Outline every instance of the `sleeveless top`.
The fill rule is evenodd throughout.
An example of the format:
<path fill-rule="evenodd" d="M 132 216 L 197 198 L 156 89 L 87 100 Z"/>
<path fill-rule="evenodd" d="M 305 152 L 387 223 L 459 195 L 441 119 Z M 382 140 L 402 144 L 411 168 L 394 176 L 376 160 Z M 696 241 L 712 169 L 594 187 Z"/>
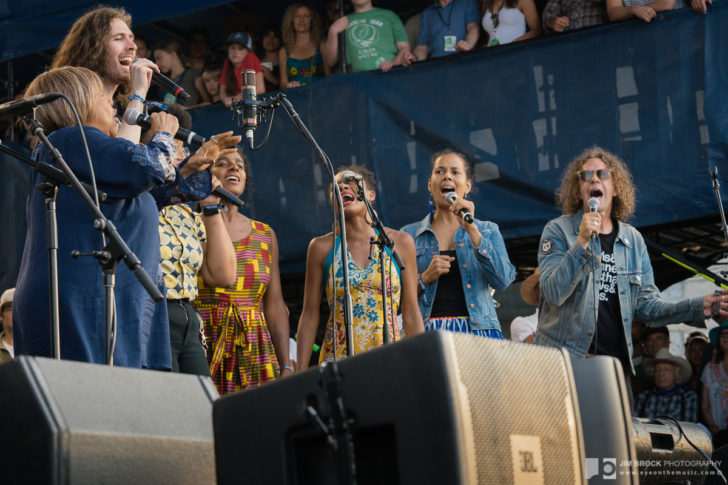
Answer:
<path fill-rule="evenodd" d="M 363 268 L 357 266 L 347 248 L 349 276 L 353 318 L 353 342 L 355 355 L 383 344 L 383 325 L 381 279 L 379 260 L 380 247 L 375 245 L 368 265 Z M 320 362 L 334 360 L 334 334 L 336 339 L 336 360 L 347 356 L 346 341 L 346 331 L 344 321 L 344 302 L 345 292 L 343 286 L 341 267 L 341 249 L 340 236 L 337 236 L 324 266 L 327 301 L 331 310 L 320 355 Z M 401 285 L 400 270 L 387 248 L 384 259 L 386 282 L 388 320 L 392 334 L 392 341 L 400 340 L 401 335 L 396 316 L 400 307 Z M 335 268 L 335 292 L 331 285 L 331 272 Z M 336 303 L 336 313 L 335 324 L 332 323 L 334 308 L 334 296 Z"/>
<path fill-rule="evenodd" d="M 225 288 L 210 288 L 205 285 L 202 278 L 198 278 L 199 295 L 194 305 L 199 309 L 204 323 L 211 376 L 220 394 L 232 392 L 260 385 L 277 377 L 279 373 L 277 358 L 262 310 L 263 297 L 271 278 L 272 244 L 272 233 L 269 225 L 251 220 L 251 235 L 233 243 L 236 255 L 237 273 L 235 285 Z"/>
<path fill-rule="evenodd" d="M 488 47 L 497 45 L 510 43 L 515 39 L 525 34 L 527 25 L 525 17 L 521 11 L 516 8 L 503 8 L 497 13 L 498 20 L 496 28 L 493 21 L 493 14 L 489 11 L 484 14 L 482 21 L 482 26 L 489 36 Z"/>
<path fill-rule="evenodd" d="M 296 81 L 303 85 L 325 78 L 325 73 L 323 59 L 319 48 L 317 48 L 316 53 L 311 57 L 304 59 L 297 59 L 290 57 L 287 58 L 286 67 L 289 81 Z"/>

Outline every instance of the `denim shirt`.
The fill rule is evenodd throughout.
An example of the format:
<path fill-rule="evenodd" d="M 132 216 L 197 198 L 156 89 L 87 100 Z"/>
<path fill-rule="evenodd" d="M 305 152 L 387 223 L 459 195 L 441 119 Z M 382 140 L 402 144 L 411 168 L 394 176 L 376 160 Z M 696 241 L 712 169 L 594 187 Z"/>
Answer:
<path fill-rule="evenodd" d="M 572 215 L 565 215 L 551 221 L 546 225 L 542 235 L 538 255 L 541 297 L 539 307 L 539 322 L 534 342 L 540 344 L 564 348 L 577 358 L 585 357 L 590 346 L 598 317 L 598 288 L 594 289 L 594 278 L 601 280 L 600 239 L 595 237 L 586 250 L 576 241 L 583 212 Z M 665 300 L 655 285 L 651 263 L 642 235 L 631 225 L 617 221 L 617 234 L 613 251 L 617 276 L 617 287 L 620 310 L 629 356 L 632 355 L 631 325 L 634 316 L 653 327 L 682 322 L 704 327 L 702 298 L 671 302 Z"/>
<path fill-rule="evenodd" d="M 461 226 L 457 230 L 454 239 L 457 262 L 460 266 L 461 278 L 471 327 L 478 330 L 501 329 L 489 288 L 502 289 L 508 286 L 515 278 L 515 269 L 509 260 L 503 239 L 496 224 L 475 219 L 474 223 L 482 237 L 481 245 L 474 248 L 466 231 Z M 430 215 L 421 221 L 404 226 L 401 230 L 409 234 L 414 238 L 416 250 L 418 273 L 420 274 L 428 268 L 434 256 L 440 254 L 439 243 L 435 234 L 430 228 Z M 425 321 L 429 320 L 437 288 L 438 281 L 426 286 L 424 292 L 418 298 L 420 310 Z"/>

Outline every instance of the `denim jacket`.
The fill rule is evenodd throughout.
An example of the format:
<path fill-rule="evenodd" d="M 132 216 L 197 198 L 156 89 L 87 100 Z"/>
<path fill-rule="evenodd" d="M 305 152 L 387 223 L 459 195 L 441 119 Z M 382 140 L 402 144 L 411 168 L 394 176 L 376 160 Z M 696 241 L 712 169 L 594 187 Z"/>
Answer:
<path fill-rule="evenodd" d="M 541 297 L 539 307 L 539 321 L 535 343 L 564 348 L 577 358 L 586 356 L 591 343 L 598 316 L 598 289 L 594 289 L 594 279 L 601 280 L 600 242 L 598 237 L 585 249 L 576 241 L 583 212 L 562 216 L 549 222 L 543 231 L 538 255 Z M 628 348 L 628 356 L 632 355 L 631 325 L 634 316 L 652 326 L 660 326 L 672 323 L 684 322 L 703 327 L 704 321 L 702 298 L 671 302 L 664 300 L 654 283 L 653 271 L 642 235 L 629 224 L 617 222 L 617 235 L 613 249 L 617 276 L 617 287 L 621 316 Z"/>
<path fill-rule="evenodd" d="M 454 236 L 454 241 L 471 327 L 478 330 L 501 329 L 489 288 L 502 289 L 508 286 L 515 278 L 515 269 L 509 260 L 503 239 L 496 224 L 475 219 L 474 223 L 481 234 L 482 240 L 479 247 L 473 246 L 467 233 L 462 227 L 458 228 Z M 411 235 L 415 241 L 418 271 L 420 274 L 427 269 L 434 256 L 440 253 L 438 240 L 430 226 L 430 216 L 428 215 L 421 221 L 404 226 L 401 230 Z M 418 296 L 420 310 L 425 321 L 429 320 L 438 282 L 436 281 L 426 287 L 424 292 Z"/>

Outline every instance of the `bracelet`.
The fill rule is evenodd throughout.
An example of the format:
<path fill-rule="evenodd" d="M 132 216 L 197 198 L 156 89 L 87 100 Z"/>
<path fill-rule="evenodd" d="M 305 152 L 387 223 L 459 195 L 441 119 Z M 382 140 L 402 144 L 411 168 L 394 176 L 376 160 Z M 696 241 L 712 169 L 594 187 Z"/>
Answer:
<path fill-rule="evenodd" d="M 426 288 L 421 277 L 421 274 L 418 273 L 418 284 L 420 288 L 421 288 L 424 292 Z"/>
<path fill-rule="evenodd" d="M 281 365 L 280 368 L 281 371 L 286 370 L 293 371 L 293 370 L 292 366 L 288 365 Z"/>
<path fill-rule="evenodd" d="M 225 206 L 221 203 L 219 204 L 209 205 L 201 207 L 201 211 L 204 216 L 210 216 L 218 214 L 222 209 Z"/>

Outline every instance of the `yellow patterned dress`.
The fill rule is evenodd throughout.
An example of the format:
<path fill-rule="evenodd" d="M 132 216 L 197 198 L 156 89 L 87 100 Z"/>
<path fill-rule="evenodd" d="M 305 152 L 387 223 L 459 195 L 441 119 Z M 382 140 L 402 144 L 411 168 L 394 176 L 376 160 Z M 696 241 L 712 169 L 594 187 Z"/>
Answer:
<path fill-rule="evenodd" d="M 208 288 L 200 277 L 198 281 L 199 295 L 195 303 L 203 318 L 207 340 L 211 376 L 220 394 L 224 394 L 260 385 L 275 378 L 280 374 L 274 347 L 262 311 L 263 297 L 271 278 L 272 238 L 270 226 L 263 223 L 251 220 L 252 230 L 249 236 L 233 243 L 237 260 L 237 280 L 234 286 L 226 288 Z"/>
<path fill-rule="evenodd" d="M 350 288 L 353 312 L 353 333 L 354 355 L 383 344 L 383 324 L 381 278 L 379 259 L 379 246 L 374 246 L 369 264 L 364 268 L 358 267 L 349 253 L 348 255 Z M 336 267 L 336 323 L 332 326 L 332 316 L 328 320 L 319 362 L 334 360 L 334 333 L 336 337 L 336 359 L 347 356 L 345 327 L 344 322 L 344 292 L 340 263 L 340 237 L 337 236 L 335 244 L 336 251 L 332 250 L 329 254 L 324 266 L 327 300 L 333 316 L 334 311 L 331 272 Z M 400 340 L 401 334 L 396 317 L 400 306 L 401 284 L 399 270 L 388 251 L 385 251 L 384 265 L 385 265 L 388 319 L 393 336 L 392 341 Z"/>

